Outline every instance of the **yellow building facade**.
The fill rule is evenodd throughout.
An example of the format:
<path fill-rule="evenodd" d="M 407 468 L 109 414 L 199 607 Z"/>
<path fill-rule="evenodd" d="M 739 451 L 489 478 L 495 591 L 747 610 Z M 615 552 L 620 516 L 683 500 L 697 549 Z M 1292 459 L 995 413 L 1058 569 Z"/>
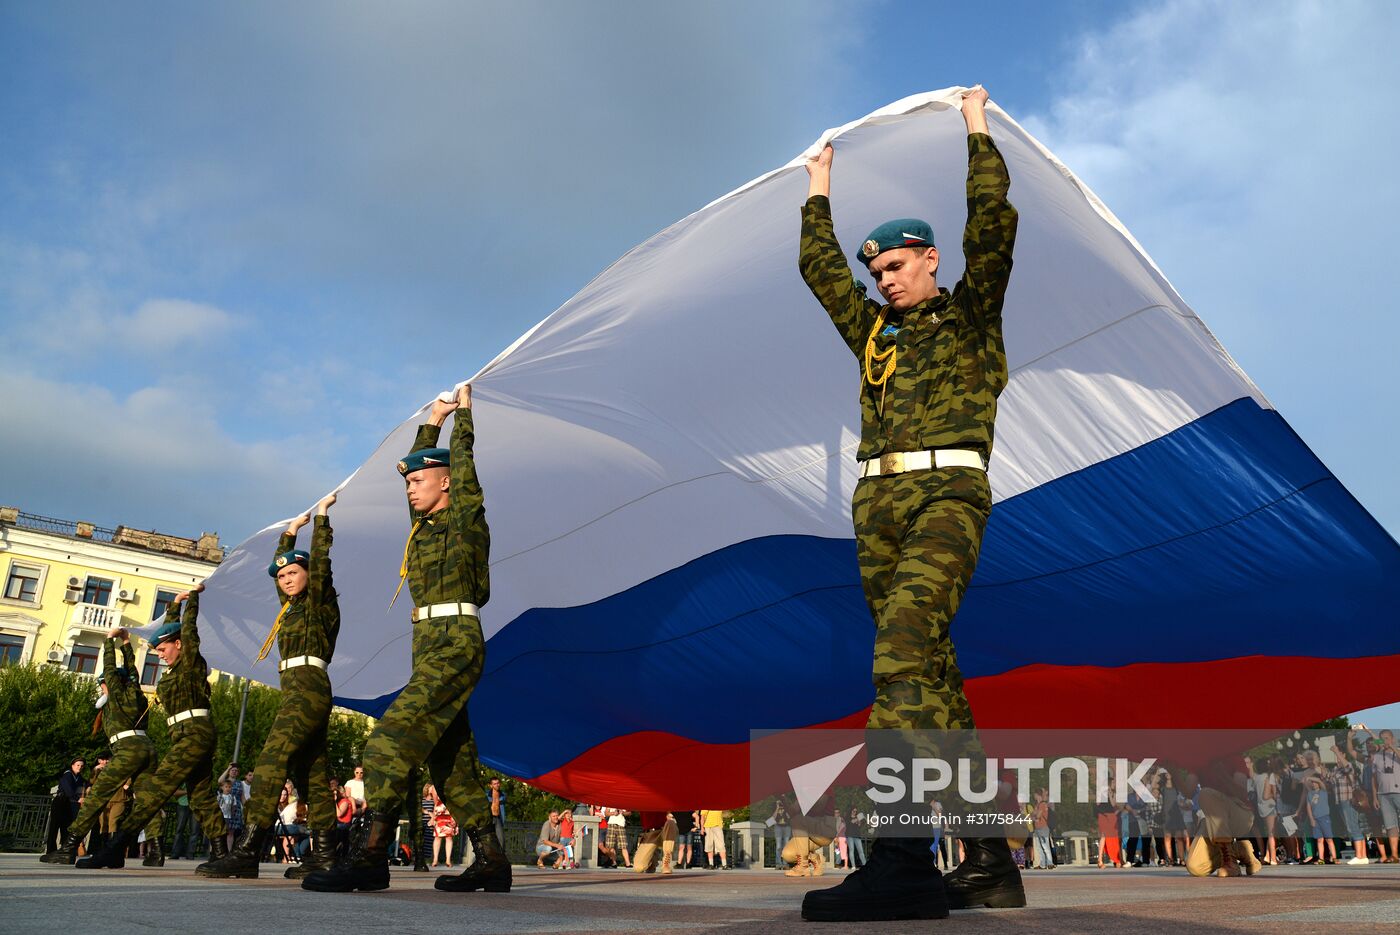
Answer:
<path fill-rule="evenodd" d="M 91 676 L 100 673 L 102 642 L 112 626 L 141 627 L 161 619 L 170 599 L 204 580 L 224 557 L 217 535 L 207 532 L 195 540 L 120 526 L 113 529 L 26 513 L 15 507 L 0 508 L 0 663 L 46 662 Z M 153 687 L 162 670 L 158 657 L 143 644 L 136 648 L 143 686 Z"/>

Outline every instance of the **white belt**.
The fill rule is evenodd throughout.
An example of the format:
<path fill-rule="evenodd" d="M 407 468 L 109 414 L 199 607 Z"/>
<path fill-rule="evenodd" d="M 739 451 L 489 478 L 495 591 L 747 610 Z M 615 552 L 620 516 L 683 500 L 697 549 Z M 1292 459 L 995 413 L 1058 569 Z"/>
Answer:
<path fill-rule="evenodd" d="M 172 726 L 180 722 L 194 718 L 210 716 L 210 710 L 206 708 L 200 709 L 189 709 L 167 718 L 167 725 Z"/>
<path fill-rule="evenodd" d="M 307 655 L 303 655 L 280 661 L 278 667 L 278 671 L 283 672 L 289 669 L 302 666 L 312 666 L 326 671 L 328 665 L 327 661 L 318 657 Z"/>
<path fill-rule="evenodd" d="M 139 736 L 146 736 L 146 731 L 142 730 L 128 730 L 109 736 L 109 743 L 113 744 L 123 739 Z"/>
<path fill-rule="evenodd" d="M 415 622 L 425 619 L 448 616 L 479 616 L 480 612 L 477 605 L 466 602 L 449 602 L 414 608 L 412 618 Z"/>
<path fill-rule="evenodd" d="M 888 453 L 860 462 L 860 474 L 862 478 L 903 473 L 916 470 L 941 469 L 953 467 L 967 467 L 986 470 L 981 454 L 975 451 L 963 449 L 939 449 L 922 451 Z"/>

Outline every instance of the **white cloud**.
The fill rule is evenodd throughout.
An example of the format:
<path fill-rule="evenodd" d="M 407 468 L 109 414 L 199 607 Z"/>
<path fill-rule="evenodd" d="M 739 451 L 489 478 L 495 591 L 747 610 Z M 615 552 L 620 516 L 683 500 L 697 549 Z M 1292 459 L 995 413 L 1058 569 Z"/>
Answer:
<path fill-rule="evenodd" d="M 237 538 L 274 519 L 305 507 L 341 480 L 328 456 L 338 448 L 338 440 L 325 432 L 247 442 L 235 439 L 218 427 L 218 407 L 208 395 L 156 383 L 123 397 L 90 383 L 66 382 L 11 369 L 0 371 L 0 438 L 0 477 L 4 477 L 3 502 L 36 512 L 110 525 L 120 523 L 186 535 L 212 529 Z"/>
<path fill-rule="evenodd" d="M 210 305 L 178 299 L 153 299 L 143 303 L 129 316 L 113 319 L 110 323 L 114 335 L 133 347 L 167 351 L 187 343 L 211 343 L 238 324 L 238 319 L 228 312 Z"/>
<path fill-rule="evenodd" d="M 1400 394 L 1393 361 L 1400 334 L 1388 289 L 1395 219 L 1400 213 L 1400 177 L 1393 168 L 1400 137 L 1400 61 L 1391 48 L 1400 28 L 1400 5 L 1332 3 L 1222 4 L 1180 0 L 1154 6 L 1084 41 L 1057 100 L 1043 114 L 1017 115 L 1118 213 L 1182 293 L 1309 444 L 1391 530 L 1400 530 L 1400 497 L 1382 466 L 1400 456 L 1396 433 L 1372 431 L 1393 421 Z"/>

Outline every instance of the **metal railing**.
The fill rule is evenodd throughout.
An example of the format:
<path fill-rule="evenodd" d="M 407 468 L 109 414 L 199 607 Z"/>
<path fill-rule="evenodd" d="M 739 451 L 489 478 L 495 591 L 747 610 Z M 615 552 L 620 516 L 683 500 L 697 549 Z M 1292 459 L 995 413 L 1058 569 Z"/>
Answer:
<path fill-rule="evenodd" d="M 79 522 L 54 518 L 32 513 L 19 512 L 15 525 L 25 528 L 56 533 L 71 537 L 78 537 Z M 117 530 L 93 525 L 91 539 L 104 542 L 112 542 Z"/>
<path fill-rule="evenodd" d="M 0 851 L 37 852 L 43 850 L 45 830 L 47 826 L 52 796 L 34 795 L 0 795 Z"/>

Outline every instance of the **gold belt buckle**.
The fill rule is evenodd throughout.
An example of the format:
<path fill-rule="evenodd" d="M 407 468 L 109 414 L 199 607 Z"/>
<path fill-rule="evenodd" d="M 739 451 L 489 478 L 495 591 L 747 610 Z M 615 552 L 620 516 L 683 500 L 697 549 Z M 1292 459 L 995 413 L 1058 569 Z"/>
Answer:
<path fill-rule="evenodd" d="M 880 471 L 881 475 L 900 473 L 904 472 L 904 454 L 901 452 L 889 453 L 880 455 Z"/>

